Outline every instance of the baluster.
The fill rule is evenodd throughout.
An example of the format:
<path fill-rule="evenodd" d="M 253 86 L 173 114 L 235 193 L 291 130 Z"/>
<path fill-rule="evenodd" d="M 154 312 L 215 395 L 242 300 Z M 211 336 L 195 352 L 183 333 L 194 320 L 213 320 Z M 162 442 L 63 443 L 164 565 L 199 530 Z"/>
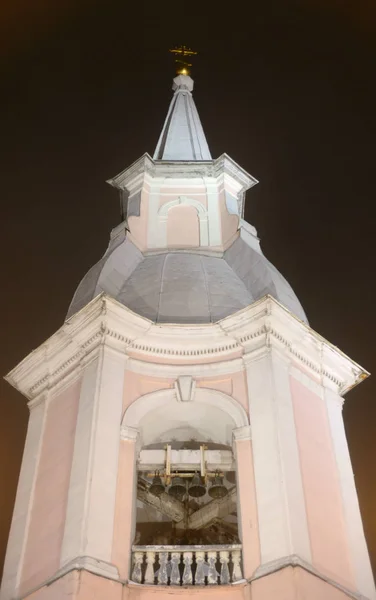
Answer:
<path fill-rule="evenodd" d="M 167 585 L 168 581 L 167 566 L 168 552 L 159 552 L 159 561 L 160 567 L 158 573 L 158 584 L 163 585 Z"/>
<path fill-rule="evenodd" d="M 184 571 L 183 574 L 183 585 L 191 585 L 193 580 L 192 577 L 192 571 L 191 566 L 193 559 L 193 553 L 191 552 L 183 552 Z"/>
<path fill-rule="evenodd" d="M 226 585 L 230 583 L 230 577 L 228 565 L 229 561 L 229 551 L 220 551 L 220 559 L 221 567 L 220 582 L 221 584 Z"/>
<path fill-rule="evenodd" d="M 243 578 L 241 568 L 241 554 L 240 550 L 233 550 L 232 553 L 231 560 L 233 564 L 232 582 L 235 582 L 240 580 Z"/>
<path fill-rule="evenodd" d="M 208 572 L 208 584 L 210 585 L 217 584 L 218 582 L 218 575 L 219 575 L 216 569 L 217 553 L 216 551 L 208 551 L 208 561 L 209 565 Z"/>
<path fill-rule="evenodd" d="M 145 584 L 154 584 L 155 575 L 154 574 L 154 566 L 156 555 L 155 551 L 147 551 L 146 554 L 146 561 L 147 565 L 145 575 L 145 581 L 144 579 Z"/>
<path fill-rule="evenodd" d="M 180 585 L 180 573 L 179 568 L 181 553 L 179 552 L 172 552 L 171 555 L 171 568 L 170 581 L 171 585 Z"/>
<path fill-rule="evenodd" d="M 196 559 L 196 563 L 195 584 L 198 585 L 204 585 L 205 583 L 205 571 L 204 567 L 205 561 L 205 552 L 203 551 L 196 551 L 195 555 Z"/>
<path fill-rule="evenodd" d="M 142 581 L 142 566 L 144 554 L 143 552 L 135 552 L 134 555 L 134 564 L 132 574 L 132 581 L 136 582 L 137 583 L 141 583 Z"/>

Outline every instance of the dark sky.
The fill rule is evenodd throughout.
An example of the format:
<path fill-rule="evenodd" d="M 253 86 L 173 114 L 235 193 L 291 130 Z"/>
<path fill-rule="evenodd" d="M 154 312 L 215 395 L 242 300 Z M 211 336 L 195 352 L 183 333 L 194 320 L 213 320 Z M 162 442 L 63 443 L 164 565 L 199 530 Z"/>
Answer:
<path fill-rule="evenodd" d="M 376 3 L 370 2 L 301 1 L 293 0 L 230 2 L 221 10 L 219 2 L 149 2 L 103 1 L 6 0 L 0 9 L 1 163 L 1 343 L 0 375 L 5 374 L 60 327 L 78 281 L 106 250 L 110 229 L 119 222 L 118 196 L 105 182 L 146 152 L 153 152 L 170 101 L 173 66 L 167 50 L 173 44 L 187 44 L 201 52 L 194 69 L 195 98 L 213 157 L 225 152 L 261 182 L 247 196 L 246 219 L 257 227 L 265 254 L 288 279 L 303 304 L 312 327 L 365 368 L 376 373 L 375 266 L 374 176 L 376 84 Z M 368 544 L 376 571 L 376 428 L 375 379 L 370 378 L 348 394 L 343 411 Z M 0 386 L 0 566 L 4 556 L 28 416 L 25 399 L 2 380 Z"/>

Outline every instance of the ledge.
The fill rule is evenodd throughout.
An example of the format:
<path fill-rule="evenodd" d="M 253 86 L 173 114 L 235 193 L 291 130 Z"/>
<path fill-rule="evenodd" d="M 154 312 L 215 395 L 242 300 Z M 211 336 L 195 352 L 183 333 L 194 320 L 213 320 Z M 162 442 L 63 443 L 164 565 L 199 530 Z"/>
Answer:
<path fill-rule="evenodd" d="M 212 324 L 157 324 L 136 314 L 109 296 L 102 293 L 66 321 L 56 333 L 30 354 L 5 377 L 7 381 L 32 401 L 44 393 L 66 383 L 68 377 L 77 377 L 97 352 L 104 348 L 121 353 L 129 365 L 137 361 L 144 368 L 158 368 L 158 373 L 176 378 L 184 373 L 184 368 L 189 369 L 189 373 L 193 378 L 195 366 L 200 367 L 200 373 L 216 364 L 217 371 L 225 369 L 230 372 L 247 369 L 247 364 L 271 353 L 282 356 L 288 365 L 302 367 L 306 373 L 322 386 L 330 388 L 342 396 L 370 374 L 295 316 L 272 297 L 266 296 L 234 314 Z"/>

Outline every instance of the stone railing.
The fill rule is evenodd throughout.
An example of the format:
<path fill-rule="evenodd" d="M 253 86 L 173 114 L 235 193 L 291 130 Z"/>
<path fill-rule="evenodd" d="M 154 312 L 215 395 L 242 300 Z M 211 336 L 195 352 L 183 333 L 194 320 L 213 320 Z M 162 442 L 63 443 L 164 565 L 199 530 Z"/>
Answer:
<path fill-rule="evenodd" d="M 227 585 L 242 580 L 241 559 L 241 544 L 232 545 L 198 546 L 133 546 L 133 560 L 131 580 L 135 583 L 149 585 L 173 585 L 177 586 L 204 585 Z"/>

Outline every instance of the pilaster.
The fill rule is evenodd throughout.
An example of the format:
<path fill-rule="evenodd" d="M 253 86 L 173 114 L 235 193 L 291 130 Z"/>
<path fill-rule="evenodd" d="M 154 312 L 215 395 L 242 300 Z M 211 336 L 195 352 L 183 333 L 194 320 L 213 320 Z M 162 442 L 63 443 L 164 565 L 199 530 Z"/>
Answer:
<path fill-rule="evenodd" d="M 166 239 L 167 217 L 162 227 L 158 227 L 158 212 L 160 205 L 160 194 L 161 180 L 150 180 L 150 190 L 147 201 L 147 209 L 148 213 L 147 220 L 147 238 L 146 249 L 152 249 L 166 246 Z M 161 242 L 164 237 L 164 244 Z"/>
<path fill-rule="evenodd" d="M 258 526 L 256 490 L 253 463 L 251 436 L 251 426 L 244 426 L 233 430 L 233 449 L 236 463 L 237 485 L 237 506 L 239 529 L 239 536 L 242 542 L 243 572 L 244 578 L 249 579 L 260 564 L 260 546 Z"/>
<path fill-rule="evenodd" d="M 350 550 L 357 588 L 362 595 L 371 600 L 376 599 L 376 591 L 364 533 L 356 489 L 346 437 L 342 414 L 343 399 L 330 389 L 325 389 L 325 397 L 334 451 L 338 472 L 347 531 Z"/>
<path fill-rule="evenodd" d="M 79 406 L 72 468 L 68 496 L 67 512 L 60 563 L 61 567 L 79 556 L 91 557 L 111 564 L 119 448 L 119 432 L 122 408 L 125 356 L 102 344 L 94 361 L 86 368 L 83 378 Z M 116 575 L 116 569 L 108 564 L 109 574 Z"/>
<path fill-rule="evenodd" d="M 217 181 L 207 177 L 203 177 L 207 192 L 207 200 L 208 222 L 209 235 L 208 246 L 222 246 L 222 236 L 220 216 L 218 186 Z"/>
<path fill-rule="evenodd" d="M 273 386 L 273 395 L 275 400 L 281 468 L 281 474 L 284 484 L 284 493 L 286 505 L 286 514 L 288 529 L 290 552 L 299 556 L 308 563 L 312 560 L 303 486 L 298 447 L 290 382 L 290 360 L 281 353 L 272 350 L 271 357 L 271 363 Z"/>
<path fill-rule="evenodd" d="M 112 558 L 112 563 L 117 567 L 121 580 L 128 580 L 131 571 L 132 545 L 134 542 L 136 530 L 137 490 L 137 468 L 136 464 L 138 451 L 139 433 L 136 428 L 123 426 L 121 433 L 116 501 Z"/>
<path fill-rule="evenodd" d="M 3 577 L 0 595 L 1 600 L 9 600 L 16 595 L 20 581 L 32 507 L 32 501 L 42 442 L 46 411 L 46 394 L 44 394 L 29 404 L 30 412 L 29 420 L 15 503 L 4 566 Z"/>
<path fill-rule="evenodd" d="M 309 537 L 294 420 L 292 401 L 289 380 L 289 363 L 283 355 L 266 347 L 264 352 L 259 354 L 257 358 L 247 357 L 246 363 L 249 398 L 250 421 L 252 425 L 252 441 L 257 499 L 261 556 L 261 565 L 292 554 L 297 554 L 307 561 L 311 560 Z"/>

